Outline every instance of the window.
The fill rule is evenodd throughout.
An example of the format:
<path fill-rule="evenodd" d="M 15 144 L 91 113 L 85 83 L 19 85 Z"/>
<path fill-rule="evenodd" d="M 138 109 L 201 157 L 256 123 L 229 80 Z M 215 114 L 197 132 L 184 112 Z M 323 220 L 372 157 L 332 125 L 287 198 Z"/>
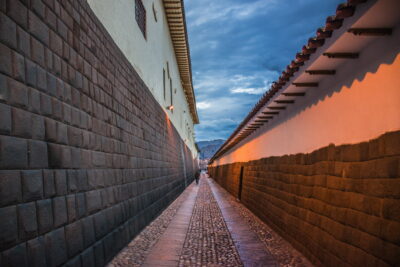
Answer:
<path fill-rule="evenodd" d="M 163 69 L 163 92 L 164 100 L 166 100 L 166 76 L 165 69 Z"/>
<path fill-rule="evenodd" d="M 146 38 L 146 11 L 143 5 L 142 0 L 135 0 L 135 17 L 139 27 L 143 34 L 144 38 Z"/>
<path fill-rule="evenodd" d="M 172 79 L 170 79 L 170 105 L 173 106 L 173 92 L 172 83 Z"/>
<path fill-rule="evenodd" d="M 157 11 L 156 11 L 154 3 L 153 2 L 152 7 L 153 13 L 155 21 L 157 22 Z"/>

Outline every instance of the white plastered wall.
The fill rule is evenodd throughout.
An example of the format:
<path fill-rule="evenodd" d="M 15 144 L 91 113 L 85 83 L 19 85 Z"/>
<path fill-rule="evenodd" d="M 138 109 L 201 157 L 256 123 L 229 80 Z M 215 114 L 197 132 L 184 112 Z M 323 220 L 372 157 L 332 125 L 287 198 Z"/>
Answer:
<path fill-rule="evenodd" d="M 108 32 L 143 80 L 161 106 L 165 111 L 182 138 L 188 146 L 192 152 L 194 157 L 197 157 L 197 151 L 195 147 L 193 118 L 192 119 L 187 101 L 182 86 L 178 67 L 165 13 L 163 7 L 162 0 L 141 0 L 146 10 L 146 40 L 144 37 L 135 19 L 135 0 L 88 0 L 89 5 Z M 172 88 L 174 111 L 172 112 L 165 108 L 170 105 L 170 83 L 168 79 L 167 62 L 169 69 L 169 76 L 172 81 Z M 163 79 L 163 68 L 166 73 L 166 96 L 164 100 Z M 156 12 L 157 21 L 156 22 L 153 10 L 153 5 Z"/>

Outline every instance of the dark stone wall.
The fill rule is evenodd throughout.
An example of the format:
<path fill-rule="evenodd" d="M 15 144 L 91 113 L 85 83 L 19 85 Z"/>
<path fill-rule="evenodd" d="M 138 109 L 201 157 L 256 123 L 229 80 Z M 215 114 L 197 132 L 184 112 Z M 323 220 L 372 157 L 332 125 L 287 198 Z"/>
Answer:
<path fill-rule="evenodd" d="M 79 266 L 102 266 L 106 263 L 177 196 L 192 181 L 196 166 L 189 151 L 168 119 L 164 111 L 91 11 L 86 1 L 68 0 L 0 0 L 0 266 L 57 266 L 64 264 Z"/>
<path fill-rule="evenodd" d="M 242 201 L 247 207 L 309 258 L 312 262 L 326 266 L 399 266 L 400 262 L 400 132 L 390 132 L 370 141 L 352 145 L 330 146 L 319 149 L 311 153 L 267 158 L 248 162 L 209 167 L 210 176 L 237 197 L 240 166 L 244 167 Z"/>

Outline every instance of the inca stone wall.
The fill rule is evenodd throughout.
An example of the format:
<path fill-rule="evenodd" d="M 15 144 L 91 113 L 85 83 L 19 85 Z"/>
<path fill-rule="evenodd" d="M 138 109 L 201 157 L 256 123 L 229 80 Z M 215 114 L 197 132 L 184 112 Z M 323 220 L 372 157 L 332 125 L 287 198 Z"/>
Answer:
<path fill-rule="evenodd" d="M 242 195 L 241 201 L 258 216 L 301 251 L 315 263 L 325 266 L 398 266 L 400 262 L 400 132 L 392 132 L 370 141 L 352 145 L 330 146 L 322 148 L 309 154 L 300 154 L 278 157 L 273 157 L 242 163 L 236 163 L 209 168 L 210 175 L 236 197 L 238 191 L 237 187 L 240 173 L 240 166 L 244 167 Z"/>
<path fill-rule="evenodd" d="M 0 0 L 0 266 L 58 266 L 64 264 L 75 266 L 102 266 L 107 262 L 183 190 L 185 185 L 192 182 L 195 169 L 191 154 L 168 119 L 165 113 L 91 11 L 85 0 Z"/>

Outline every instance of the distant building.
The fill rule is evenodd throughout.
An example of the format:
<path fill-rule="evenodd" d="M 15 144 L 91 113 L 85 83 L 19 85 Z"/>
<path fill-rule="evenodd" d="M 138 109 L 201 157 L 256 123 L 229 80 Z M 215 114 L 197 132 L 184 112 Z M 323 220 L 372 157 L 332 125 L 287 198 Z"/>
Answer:
<path fill-rule="evenodd" d="M 211 176 L 256 214 L 289 241 L 317 265 L 330 266 L 395 266 L 399 264 L 400 202 L 400 60 L 400 0 L 349 0 L 344 4 L 339 5 L 334 16 L 328 17 L 325 26 L 317 30 L 316 36 L 310 39 L 245 119 L 211 159 L 209 169 Z"/>
<path fill-rule="evenodd" d="M 121 0 L 117 1 L 101 0 L 88 0 L 89 5 L 111 36 L 148 87 L 155 98 L 166 111 L 169 118 L 186 144 L 192 152 L 194 157 L 198 156 L 195 148 L 194 131 L 194 124 L 199 124 L 192 81 L 190 56 L 186 30 L 183 1 L 143 0 Z"/>

